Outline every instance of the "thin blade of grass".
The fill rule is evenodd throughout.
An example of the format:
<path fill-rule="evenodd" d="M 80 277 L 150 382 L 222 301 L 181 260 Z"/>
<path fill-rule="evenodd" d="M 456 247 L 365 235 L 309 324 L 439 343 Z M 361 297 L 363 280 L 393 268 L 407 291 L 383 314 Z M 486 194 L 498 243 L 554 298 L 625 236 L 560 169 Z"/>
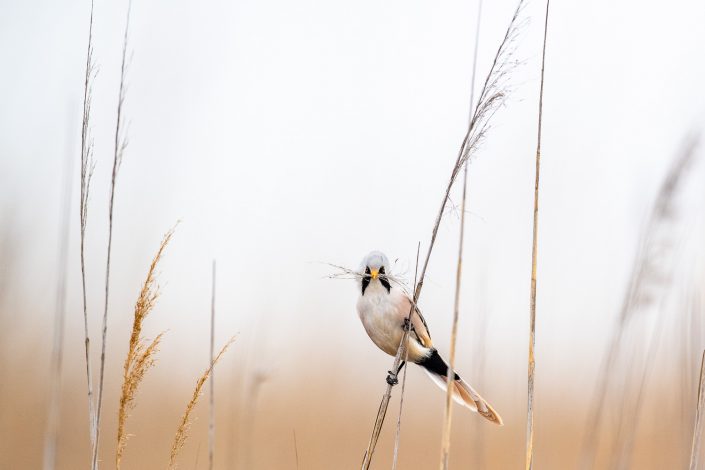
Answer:
<path fill-rule="evenodd" d="M 703 409 L 705 406 L 705 351 L 703 351 L 701 363 L 699 384 L 698 389 L 698 396 L 693 434 L 689 470 L 697 470 L 700 453 L 701 438 L 702 432 L 702 419 Z"/>
<path fill-rule="evenodd" d="M 534 418 L 534 393 L 535 371 L 535 341 L 537 270 L 538 230 L 539 196 L 540 166 L 543 107 L 544 79 L 546 47 L 550 0 L 546 0 L 546 7 L 542 53 L 541 74 L 538 115 L 537 147 L 536 152 L 534 197 L 532 243 L 532 254 L 530 300 L 529 339 L 527 392 L 527 412 L 526 445 L 525 466 L 526 470 L 531 470 L 533 466 Z"/>
<path fill-rule="evenodd" d="M 463 171 L 463 179 L 459 241 L 456 271 L 456 281 L 449 355 L 449 371 L 455 371 L 455 360 L 459 313 L 460 294 L 462 271 L 463 248 L 465 228 L 466 200 L 468 173 L 468 164 L 466 161 Z M 440 469 L 447 470 L 448 466 L 450 447 L 452 412 L 452 385 L 453 373 L 447 373 L 446 396 L 442 439 Z M 471 81 L 470 107 L 471 113 L 473 108 L 477 58 L 479 43 L 479 34 L 482 6 L 482 0 L 479 0 L 476 26 Z M 468 118 L 472 121 L 472 115 Z"/>
<path fill-rule="evenodd" d="M 402 381 L 402 385 L 400 395 L 400 400 L 396 431 L 395 436 L 392 470 L 396 469 L 400 444 L 401 421 L 404 399 L 404 393 L 408 367 L 405 366 Z M 419 255 L 420 251 L 420 242 L 417 246 L 417 249 L 414 278 L 414 288 L 417 280 Z M 408 348 L 404 346 L 404 363 L 408 365 Z M 411 312 L 408 317 L 409 323 L 411 320 Z M 408 342 L 408 334 L 407 337 Z"/>
<path fill-rule="evenodd" d="M 90 185 L 94 169 L 93 150 L 93 139 L 91 133 L 90 121 L 92 97 L 92 86 L 95 75 L 95 66 L 93 60 L 93 50 L 92 35 L 94 4 L 92 0 L 91 3 L 84 83 L 83 110 L 81 133 L 80 197 L 79 213 L 80 223 L 80 259 L 83 315 L 85 359 L 86 369 L 89 428 L 89 433 L 91 445 L 91 456 L 97 452 L 97 433 L 95 403 L 93 395 L 93 386 L 88 319 L 85 255 L 85 242 L 88 217 L 88 205 L 90 190 Z"/>
<path fill-rule="evenodd" d="M 293 440 L 295 453 L 295 457 L 296 469 L 299 470 L 299 458 L 298 447 L 295 428 L 292 430 L 293 434 Z"/>
<path fill-rule="evenodd" d="M 115 141 L 108 215 L 108 240 L 106 262 L 104 308 L 102 323 L 100 367 L 96 413 L 96 428 L 95 432 L 96 444 L 93 450 L 92 465 L 93 470 L 98 470 L 98 453 L 100 437 L 100 423 L 101 419 L 104 385 L 107 331 L 108 325 L 108 313 L 112 243 L 115 190 L 120 166 L 127 143 L 125 135 L 123 110 L 126 94 L 127 54 L 131 4 L 131 0 L 128 0 L 128 4 L 123 42 L 122 55 L 115 136 Z"/>
<path fill-rule="evenodd" d="M 198 402 L 203 386 L 208 379 L 214 368 L 222 356 L 231 344 L 236 340 L 233 336 L 222 348 L 212 361 L 209 366 L 198 379 L 191 398 L 187 405 L 184 413 L 179 423 L 171 449 L 168 467 L 170 470 L 177 468 L 177 458 L 180 451 L 183 447 L 188 437 L 188 431 L 190 427 L 190 416 Z"/>

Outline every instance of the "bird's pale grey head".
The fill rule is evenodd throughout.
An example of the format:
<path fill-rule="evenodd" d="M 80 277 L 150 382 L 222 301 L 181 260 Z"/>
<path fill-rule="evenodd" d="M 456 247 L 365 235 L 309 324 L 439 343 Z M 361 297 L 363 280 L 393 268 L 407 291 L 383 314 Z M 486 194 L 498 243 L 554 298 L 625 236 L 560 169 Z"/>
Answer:
<path fill-rule="evenodd" d="M 389 281 L 388 274 L 391 268 L 387 257 L 381 251 L 372 251 L 363 259 L 361 267 L 362 276 L 361 279 L 361 292 L 363 296 L 368 287 L 376 283 L 380 283 L 386 290 L 389 293 L 391 289 L 391 285 Z"/>

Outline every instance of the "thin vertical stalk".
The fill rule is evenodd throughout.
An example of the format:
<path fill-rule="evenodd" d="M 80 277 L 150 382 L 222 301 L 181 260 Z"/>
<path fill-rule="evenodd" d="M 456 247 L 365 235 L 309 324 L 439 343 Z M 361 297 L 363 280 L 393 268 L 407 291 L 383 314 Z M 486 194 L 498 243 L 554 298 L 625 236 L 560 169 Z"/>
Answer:
<path fill-rule="evenodd" d="M 73 168 L 71 156 L 67 153 L 69 157 L 66 161 L 64 180 L 61 203 L 60 239 L 58 249 L 59 253 L 57 267 L 57 288 L 55 302 L 55 312 L 53 341 L 50 372 L 50 392 L 48 414 L 45 433 L 43 464 L 43 470 L 51 470 L 55 468 L 56 452 L 58 433 L 60 427 L 61 391 L 61 377 L 63 357 L 64 329 L 66 310 L 66 298 L 68 267 L 69 228 L 71 204 L 71 196 Z"/>
<path fill-rule="evenodd" d="M 233 336 L 221 349 L 211 362 L 209 366 L 201 375 L 198 379 L 193 392 L 179 423 L 172 445 L 169 460 L 168 469 L 173 470 L 177 468 L 177 459 L 178 455 L 188 438 L 188 433 L 191 423 L 191 415 L 200 398 L 202 389 L 212 371 L 222 356 L 235 340 Z"/>
<path fill-rule="evenodd" d="M 692 440 L 692 444 L 689 470 L 697 470 L 700 452 L 700 446 L 702 430 L 702 411 L 705 406 L 705 351 L 703 351 L 701 363 L 700 376 L 698 391 L 698 399 L 696 409 L 694 428 Z"/>
<path fill-rule="evenodd" d="M 128 4 L 123 42 L 120 81 L 117 109 L 117 115 L 114 145 L 114 155 L 111 180 L 108 220 L 109 224 L 106 264 L 104 309 L 102 323 L 100 370 L 97 402 L 96 423 L 96 443 L 93 454 L 92 469 L 97 470 L 98 466 L 98 452 L 100 433 L 100 424 L 104 386 L 106 347 L 107 329 L 109 298 L 110 274 L 113 228 L 113 217 L 115 190 L 119 170 L 127 143 L 124 134 L 124 124 L 123 107 L 125 100 L 126 88 L 127 58 L 128 37 L 131 6 L 131 0 L 128 0 Z"/>
<path fill-rule="evenodd" d="M 486 305 L 484 294 L 485 290 L 481 284 L 476 287 L 477 292 L 480 297 L 478 304 L 478 311 L 476 317 L 477 321 L 473 325 L 473 349 L 471 356 L 474 360 L 473 365 L 475 378 L 480 382 L 485 381 L 487 360 L 486 355 L 487 347 L 488 317 L 490 313 Z M 485 460 L 487 451 L 485 447 L 486 437 L 485 423 L 479 420 L 474 420 L 471 424 L 471 432 L 473 436 L 470 449 L 471 459 L 469 463 L 469 468 L 487 468 Z M 481 277 L 481 283 L 485 279 Z"/>
<path fill-rule="evenodd" d="M 209 378 L 209 426 L 208 430 L 209 448 L 209 469 L 212 470 L 214 462 L 215 432 L 215 412 L 214 379 L 214 371 L 212 371 Z M 210 329 L 210 342 L 209 363 L 213 363 L 214 359 L 214 343 L 215 321 L 215 308 L 216 286 L 216 262 L 214 258 L 212 262 L 212 281 L 211 304 Z"/>
<path fill-rule="evenodd" d="M 293 436 L 295 455 L 296 469 L 299 470 L 299 460 L 298 447 L 297 442 L 295 429 L 293 429 Z"/>
<path fill-rule="evenodd" d="M 404 368 L 404 371 L 402 381 L 402 386 L 400 394 L 400 400 L 396 431 L 395 436 L 395 443 L 394 448 L 392 470 L 396 470 L 398 459 L 398 453 L 400 445 L 401 420 L 403 407 L 405 386 L 408 368 Z M 416 284 L 418 271 L 418 264 L 420 248 L 420 242 L 417 246 L 416 260 L 414 278 L 414 288 Z M 408 348 L 404 347 L 404 363 L 408 363 Z M 411 317 L 409 315 L 409 322 L 411 321 Z"/>
<path fill-rule="evenodd" d="M 464 169 L 464 176 L 461 207 L 460 234 L 456 272 L 456 285 L 454 299 L 453 317 L 449 353 L 449 370 L 447 374 L 446 387 L 446 394 L 444 414 L 440 468 L 443 470 L 447 470 L 449 459 L 452 413 L 452 393 L 453 389 L 452 380 L 454 376 L 455 366 L 455 359 L 459 313 L 460 291 L 462 272 L 463 245 L 466 203 L 467 181 L 467 163 Z"/>
<path fill-rule="evenodd" d="M 468 170 L 468 163 L 466 162 L 464 167 L 460 227 L 457 265 L 456 270 L 456 284 L 454 300 L 453 317 L 449 356 L 449 370 L 454 371 L 459 312 L 460 293 L 462 272 L 462 265 L 466 208 L 466 201 Z M 444 470 L 448 468 L 450 445 L 452 413 L 452 382 L 453 374 L 448 372 L 446 386 L 446 397 L 443 430 L 440 468 Z M 471 80 L 470 113 L 469 120 L 472 121 L 477 58 L 479 42 L 479 33 L 482 5 L 482 0 L 479 0 L 475 34 L 475 39 Z"/>
<path fill-rule="evenodd" d="M 94 166 L 93 157 L 93 142 L 90 130 L 90 116 L 92 97 L 92 83 L 94 76 L 92 33 L 94 4 L 91 0 L 91 4 L 84 84 L 83 109 L 81 137 L 80 198 L 79 216 L 80 220 L 80 256 L 82 291 L 84 330 L 84 340 L 86 371 L 89 427 L 89 433 L 91 444 L 91 454 L 95 453 L 97 448 L 96 419 L 95 404 L 93 394 L 92 368 L 90 350 L 90 338 L 88 324 L 86 277 L 85 260 L 85 238 L 87 222 L 90 187 Z"/>
<path fill-rule="evenodd" d="M 540 90 L 539 100 L 537 141 L 535 175 L 533 222 L 531 279 L 530 303 L 529 342 L 528 362 L 527 405 L 526 451 L 525 466 L 526 470 L 531 470 L 533 465 L 534 417 L 534 392 L 535 370 L 535 337 L 537 266 L 539 191 L 542 120 L 546 45 L 550 0 L 547 0 L 546 5 L 542 56 Z"/>

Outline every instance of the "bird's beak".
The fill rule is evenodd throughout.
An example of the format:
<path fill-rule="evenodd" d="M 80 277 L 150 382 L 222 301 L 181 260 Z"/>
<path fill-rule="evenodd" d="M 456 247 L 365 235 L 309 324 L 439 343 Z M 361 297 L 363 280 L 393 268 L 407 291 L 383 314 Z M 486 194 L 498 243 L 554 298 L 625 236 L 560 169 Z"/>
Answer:
<path fill-rule="evenodd" d="M 379 270 L 375 269 L 371 271 L 371 277 L 373 280 L 377 279 L 379 274 Z"/>

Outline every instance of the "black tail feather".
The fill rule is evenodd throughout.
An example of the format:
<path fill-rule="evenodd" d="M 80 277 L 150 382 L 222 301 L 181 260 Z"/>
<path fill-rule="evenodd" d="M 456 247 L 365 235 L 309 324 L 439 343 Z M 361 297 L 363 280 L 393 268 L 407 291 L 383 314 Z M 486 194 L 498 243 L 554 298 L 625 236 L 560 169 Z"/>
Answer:
<path fill-rule="evenodd" d="M 446 363 L 441 357 L 436 349 L 432 349 L 429 355 L 418 362 L 417 363 L 418 365 L 423 367 L 430 372 L 443 377 L 447 377 L 448 370 L 448 366 Z M 454 380 L 460 380 L 460 376 L 456 373 L 454 375 Z"/>

